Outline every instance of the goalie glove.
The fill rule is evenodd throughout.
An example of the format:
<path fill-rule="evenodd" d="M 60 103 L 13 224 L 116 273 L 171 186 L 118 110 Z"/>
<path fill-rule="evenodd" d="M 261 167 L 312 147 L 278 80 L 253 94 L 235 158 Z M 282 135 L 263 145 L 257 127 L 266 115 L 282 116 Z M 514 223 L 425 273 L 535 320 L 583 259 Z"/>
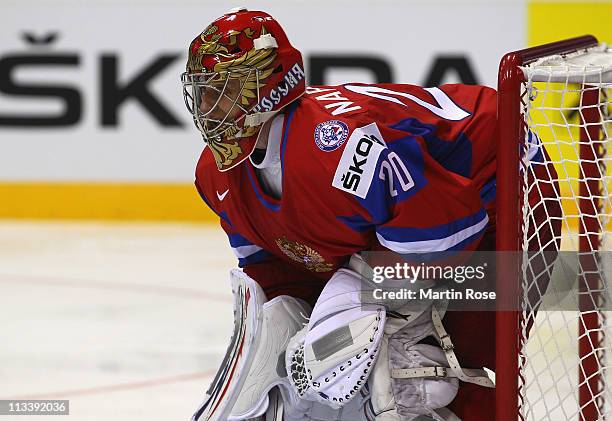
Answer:
<path fill-rule="evenodd" d="M 483 369 L 462 369 L 453 351 L 454 347 L 442 324 L 442 317 L 433 302 L 425 311 L 410 312 L 408 308 L 404 308 L 405 318 L 397 319 L 388 318 L 382 343 L 380 355 L 369 382 L 372 397 L 368 409 L 372 417 L 379 421 L 410 421 L 415 420 L 460 421 L 458 417 L 446 408 L 456 396 L 461 381 L 477 384 L 486 387 L 495 387 Z M 440 347 L 419 343 L 423 339 L 431 335 L 440 342 Z"/>

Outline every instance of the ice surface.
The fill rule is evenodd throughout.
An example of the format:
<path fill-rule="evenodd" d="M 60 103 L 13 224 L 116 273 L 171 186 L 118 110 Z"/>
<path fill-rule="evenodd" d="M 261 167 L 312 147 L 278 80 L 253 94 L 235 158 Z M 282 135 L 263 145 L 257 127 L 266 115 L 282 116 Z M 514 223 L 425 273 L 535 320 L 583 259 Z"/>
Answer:
<path fill-rule="evenodd" d="M 227 273 L 236 264 L 225 235 L 218 227 L 209 225 L 46 222 L 0 222 L 0 398 L 70 399 L 70 416 L 54 416 L 54 420 L 86 421 L 109 420 L 119 421 L 188 420 L 204 396 L 205 391 L 225 351 L 232 327 L 232 304 Z M 19 416 L 19 421 L 40 420 L 38 416 Z"/>

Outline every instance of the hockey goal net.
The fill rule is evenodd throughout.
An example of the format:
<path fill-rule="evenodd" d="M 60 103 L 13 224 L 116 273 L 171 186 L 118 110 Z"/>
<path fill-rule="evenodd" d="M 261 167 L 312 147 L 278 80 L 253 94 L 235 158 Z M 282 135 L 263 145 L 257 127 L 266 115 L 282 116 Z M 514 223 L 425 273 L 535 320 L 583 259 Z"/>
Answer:
<path fill-rule="evenodd" d="M 612 246 L 610 217 L 612 213 L 612 49 L 599 45 L 594 37 L 586 36 L 506 54 L 500 66 L 499 83 L 499 132 L 497 190 L 497 246 L 504 256 L 498 257 L 498 311 L 497 315 L 496 420 L 576 420 L 587 421 L 612 419 L 612 395 L 610 387 L 612 359 L 607 359 L 606 353 L 611 350 L 612 338 L 608 279 L 612 259 L 605 254 Z M 515 252 L 515 260 L 506 257 Z"/>

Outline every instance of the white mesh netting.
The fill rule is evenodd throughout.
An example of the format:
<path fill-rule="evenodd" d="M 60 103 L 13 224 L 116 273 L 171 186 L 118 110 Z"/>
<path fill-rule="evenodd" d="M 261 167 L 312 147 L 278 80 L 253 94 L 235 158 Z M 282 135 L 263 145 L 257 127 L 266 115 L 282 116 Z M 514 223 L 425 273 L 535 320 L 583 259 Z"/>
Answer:
<path fill-rule="evenodd" d="M 527 147 L 522 161 L 522 250 L 545 251 L 545 257 L 538 253 L 529 253 L 522 263 L 522 312 L 519 396 L 522 420 L 595 420 L 612 419 L 611 369 L 612 358 L 606 358 L 606 352 L 611 346 L 612 329 L 607 320 L 610 306 L 608 282 L 612 260 L 607 252 L 611 248 L 612 182 L 612 138 L 612 50 L 602 46 L 566 56 L 550 56 L 522 68 L 527 80 L 523 87 L 522 110 L 526 131 Z M 554 183 L 558 183 L 558 193 L 552 194 Z"/>

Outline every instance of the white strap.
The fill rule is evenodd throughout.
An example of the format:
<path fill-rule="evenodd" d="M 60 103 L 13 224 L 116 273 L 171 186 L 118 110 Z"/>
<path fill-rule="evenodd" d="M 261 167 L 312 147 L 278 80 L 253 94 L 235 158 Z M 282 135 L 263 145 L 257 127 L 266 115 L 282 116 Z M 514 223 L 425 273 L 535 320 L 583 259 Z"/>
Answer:
<path fill-rule="evenodd" d="M 461 378 L 461 373 L 457 373 L 451 369 L 441 366 L 437 366 L 433 367 L 427 367 L 404 369 L 395 369 L 391 370 L 391 378 L 420 378 L 424 377 L 443 378 Z M 486 377 L 486 371 L 481 369 L 462 369 L 464 373 L 471 377 Z"/>
<path fill-rule="evenodd" d="M 453 350 L 454 346 L 448 334 L 443 327 L 442 320 L 435 306 L 432 306 L 432 319 L 435 330 L 439 338 L 441 346 L 446 355 L 453 377 L 457 377 L 459 380 L 491 388 L 495 388 L 495 385 L 491 379 L 487 376 L 485 370 L 466 369 L 462 369 L 456 356 Z"/>
<path fill-rule="evenodd" d="M 276 111 L 270 111 L 268 112 L 262 112 L 246 115 L 245 120 L 244 127 L 255 127 L 260 125 L 264 123 L 272 117 L 278 112 Z"/>
<path fill-rule="evenodd" d="M 391 369 L 391 378 L 402 378 L 407 379 L 411 378 L 432 377 L 455 377 L 448 374 L 448 370 L 446 367 L 437 366 L 433 367 L 427 367 L 404 369 Z"/>
<path fill-rule="evenodd" d="M 248 10 L 247 8 L 243 6 L 239 6 L 231 9 L 227 12 L 226 11 L 226 15 L 231 14 L 238 13 L 243 11 L 247 11 Z"/>
<path fill-rule="evenodd" d="M 273 35 L 268 33 L 262 35 L 254 40 L 254 46 L 255 50 L 267 49 L 274 48 L 278 48 L 278 44 L 276 40 L 273 36 Z"/>

